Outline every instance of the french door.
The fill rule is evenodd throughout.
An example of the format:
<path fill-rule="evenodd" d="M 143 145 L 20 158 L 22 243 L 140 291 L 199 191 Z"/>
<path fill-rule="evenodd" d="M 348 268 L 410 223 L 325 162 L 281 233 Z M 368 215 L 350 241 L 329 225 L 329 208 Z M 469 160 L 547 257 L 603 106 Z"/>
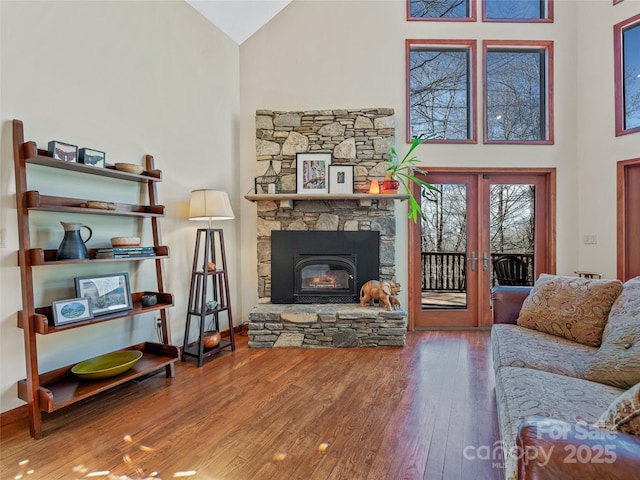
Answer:
<path fill-rule="evenodd" d="M 619 279 L 623 281 L 640 275 L 640 235 L 640 158 L 618 162 L 617 169 L 617 245 L 617 274 Z"/>
<path fill-rule="evenodd" d="M 490 297 L 491 286 L 498 284 L 512 284 L 531 285 L 541 272 L 555 273 L 555 209 L 553 203 L 555 196 L 555 171 L 551 169 L 491 169 L 473 170 L 433 168 L 422 178 L 435 186 L 438 191 L 429 191 L 412 185 L 414 196 L 421 195 L 424 218 L 415 224 L 410 223 L 409 238 L 409 292 L 410 328 L 456 328 L 487 327 L 492 324 Z M 508 263 L 507 276 L 501 275 L 500 263 Z"/>

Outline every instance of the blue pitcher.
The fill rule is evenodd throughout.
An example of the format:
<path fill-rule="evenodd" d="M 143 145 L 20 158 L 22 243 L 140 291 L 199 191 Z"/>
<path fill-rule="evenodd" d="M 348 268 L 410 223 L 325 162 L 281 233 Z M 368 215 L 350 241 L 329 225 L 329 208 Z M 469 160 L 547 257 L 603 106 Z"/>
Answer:
<path fill-rule="evenodd" d="M 91 228 L 79 223 L 74 223 L 60 222 L 64 229 L 65 234 L 63 239 L 57 250 L 56 256 L 56 260 L 87 259 L 89 256 L 85 243 L 91 238 L 92 234 Z M 89 233 L 88 237 L 84 240 L 81 236 L 80 231 L 81 227 L 87 229 Z"/>

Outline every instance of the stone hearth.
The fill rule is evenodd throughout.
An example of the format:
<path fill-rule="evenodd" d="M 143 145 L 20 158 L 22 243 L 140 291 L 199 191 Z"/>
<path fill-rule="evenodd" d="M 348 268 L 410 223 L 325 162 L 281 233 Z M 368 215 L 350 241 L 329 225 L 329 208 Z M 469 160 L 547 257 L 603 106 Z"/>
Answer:
<path fill-rule="evenodd" d="M 258 348 L 301 347 L 312 348 L 404 346 L 406 342 L 407 312 L 399 310 L 389 312 L 379 307 L 361 307 L 356 304 L 343 305 L 335 304 L 309 304 L 305 305 L 275 304 L 259 304 L 249 313 L 249 347 Z"/>

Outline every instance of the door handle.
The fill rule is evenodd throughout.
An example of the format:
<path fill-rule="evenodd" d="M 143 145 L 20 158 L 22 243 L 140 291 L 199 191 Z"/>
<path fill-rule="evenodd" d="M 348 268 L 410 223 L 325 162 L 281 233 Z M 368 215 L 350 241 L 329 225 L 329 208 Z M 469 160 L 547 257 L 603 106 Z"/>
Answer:
<path fill-rule="evenodd" d="M 476 270 L 477 262 L 477 255 L 475 251 L 471 253 L 471 259 L 470 257 L 471 263 L 471 270 L 474 271 Z"/>
<path fill-rule="evenodd" d="M 488 257 L 487 252 L 483 252 L 483 271 L 486 271 L 488 268 Z"/>

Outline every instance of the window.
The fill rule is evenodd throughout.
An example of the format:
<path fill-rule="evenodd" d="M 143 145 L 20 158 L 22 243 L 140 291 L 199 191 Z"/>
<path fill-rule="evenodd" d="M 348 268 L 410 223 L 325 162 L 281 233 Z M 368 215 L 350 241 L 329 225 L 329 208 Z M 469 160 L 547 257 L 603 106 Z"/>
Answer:
<path fill-rule="evenodd" d="M 484 0 L 483 5 L 483 21 L 524 22 L 553 22 L 553 0 Z"/>
<path fill-rule="evenodd" d="M 475 99 L 475 60 L 476 42 L 471 40 L 406 40 L 407 56 L 407 82 L 408 142 L 413 136 L 435 133 L 436 137 L 428 142 L 469 143 L 476 143 L 475 110 L 473 106 Z"/>
<path fill-rule="evenodd" d="M 552 90 L 552 42 L 539 42 L 521 41 L 515 42 L 493 41 L 484 41 L 485 125 L 484 136 L 485 143 L 528 143 L 553 144 Z"/>
<path fill-rule="evenodd" d="M 616 131 L 616 136 L 632 133 L 640 132 L 640 14 L 614 26 L 615 89 Z"/>
<path fill-rule="evenodd" d="M 475 0 L 407 0 L 407 16 L 408 20 L 445 21 L 476 21 L 475 8 Z"/>

